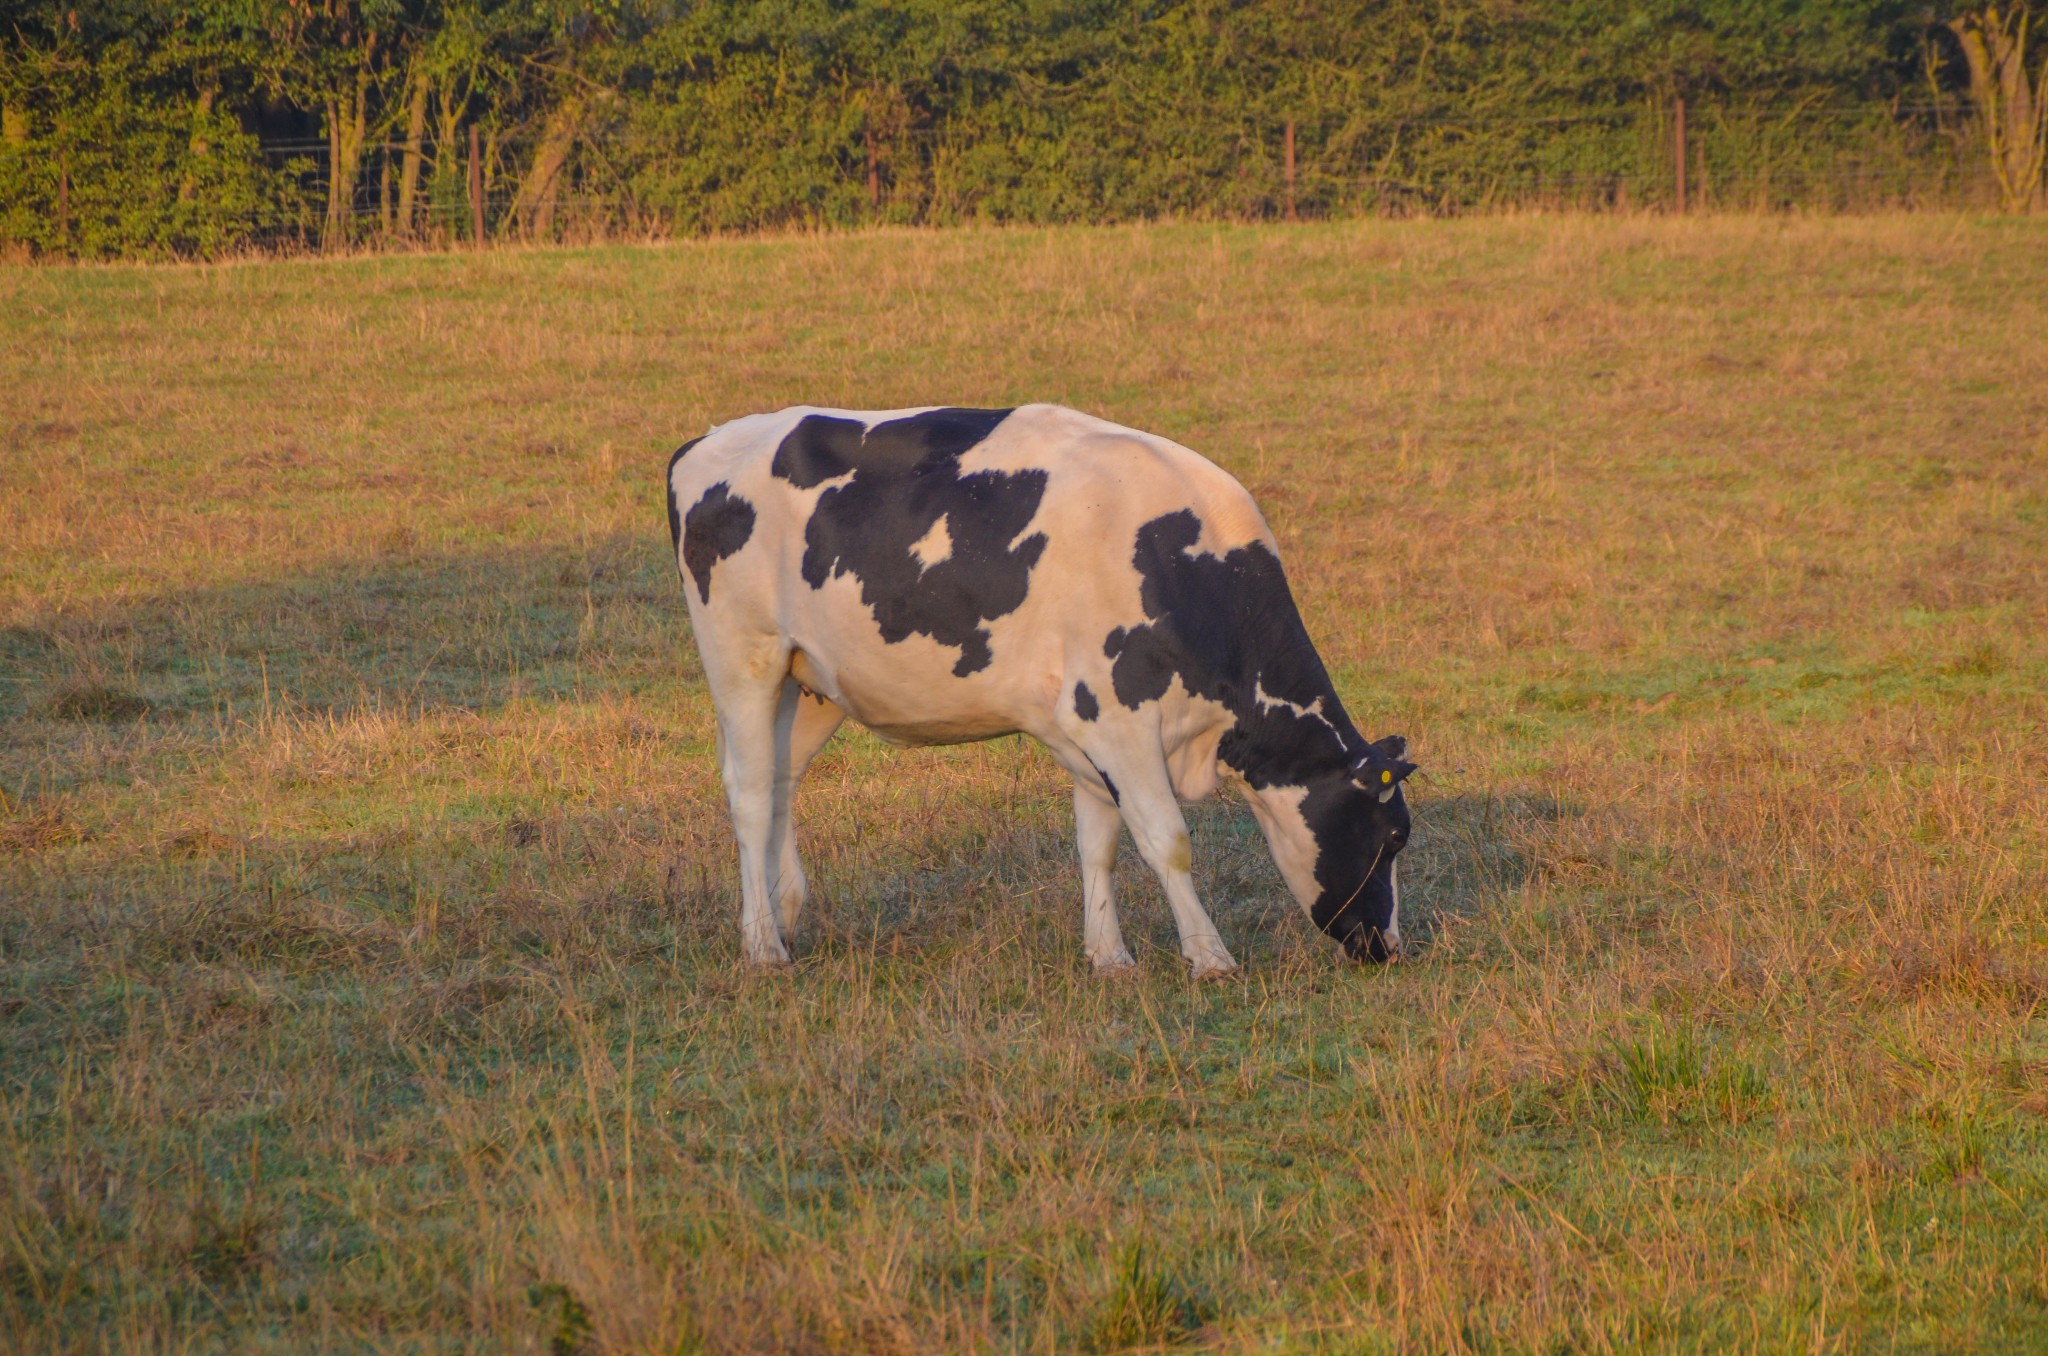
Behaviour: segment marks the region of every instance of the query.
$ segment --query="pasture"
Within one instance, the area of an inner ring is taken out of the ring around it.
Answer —
[[[22,1351],[1037,1352],[1173,1348],[1231,1351],[2030,1351],[2048,1341],[2048,251],[2038,222],[1933,216],[1847,219],[1571,219],[919,233],[177,268],[0,269],[0,1346]],[[849,729],[820,757],[798,806],[814,891],[794,973],[753,976],[738,965],[736,865],[661,500],[667,452],[714,420],[800,401],[867,407],[1056,400],[1180,439],[1233,471],[1266,508],[1307,621],[1359,726],[1412,739],[1416,841],[1403,862],[1409,962],[1356,970],[1298,914],[1241,805],[1191,810],[1198,886],[1246,971],[1233,982],[1191,983],[1156,885],[1126,843],[1118,878],[1137,975],[1103,983],[1085,965],[1066,780],[1022,741],[901,753]]]

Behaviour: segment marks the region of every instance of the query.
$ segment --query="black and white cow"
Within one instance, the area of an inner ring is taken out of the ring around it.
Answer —
[[[1411,827],[1400,784],[1413,769],[1400,736],[1367,742],[1348,719],[1293,603],[1268,525],[1248,493],[1227,473],[1186,447],[1065,408],[1038,404],[1010,410],[945,408],[863,413],[802,407],[730,421],[677,451],[669,466],[668,511],[694,630],[717,710],[721,769],[740,850],[743,944],[750,962],[784,963],[807,889],[792,830],[792,796],[808,764],[847,715],[897,745],[957,743],[1022,732],[1037,738],[1075,779],[1074,808],[1085,899],[1085,950],[1099,971],[1131,966],[1110,890],[1120,820],[1162,884],[1195,975],[1221,975],[1236,965],[1192,887],[1188,833],[1177,801],[1205,798],[1225,775],[1241,785],[1288,887],[1315,923],[1356,958],[1383,960],[1399,951],[1398,857]]]

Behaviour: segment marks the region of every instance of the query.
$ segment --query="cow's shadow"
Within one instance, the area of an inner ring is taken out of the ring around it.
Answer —
[[[464,551],[412,550],[401,541],[380,557],[109,602],[77,606],[55,597],[0,615],[0,721],[43,716],[114,723],[232,722],[267,706],[305,712],[450,707],[482,712],[514,699],[543,700],[606,685],[695,671],[680,588],[666,540],[652,533],[600,535],[584,543],[497,547]]]

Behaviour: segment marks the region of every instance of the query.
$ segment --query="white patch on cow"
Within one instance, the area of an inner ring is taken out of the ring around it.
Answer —
[[[1263,688],[1262,682],[1255,681],[1254,698],[1262,712],[1283,707],[1297,716],[1317,719],[1334,731],[1334,726],[1322,708],[1322,700],[1319,696],[1314,704],[1305,706],[1268,694]]]
[[[1390,950],[1398,950],[1400,942],[1400,890],[1398,874],[1398,857],[1389,864],[1389,877],[1392,894],[1392,907],[1389,923],[1384,932],[1385,939]]]
[[[929,531],[909,548],[923,570],[928,570],[950,558],[953,548],[946,515],[942,514],[933,524]]]
[[[1169,776],[1177,798],[1187,802],[1201,801],[1214,792],[1223,772],[1216,753],[1222,737],[1236,724],[1235,718],[1224,704],[1187,693],[1178,673],[1174,675],[1165,701],[1160,704],[1160,735],[1167,752]]]
[[[1314,876],[1320,849],[1300,808],[1308,793],[1306,786],[1273,786],[1256,790],[1240,783],[1247,801],[1266,838],[1270,852],[1289,889],[1305,913],[1310,915],[1322,889]]]

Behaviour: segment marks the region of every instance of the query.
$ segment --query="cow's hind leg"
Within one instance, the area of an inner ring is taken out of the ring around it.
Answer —
[[[798,918],[806,900],[807,882],[797,851],[793,818],[794,793],[809,764],[840,725],[844,714],[837,705],[800,687],[793,678],[784,678],[776,709],[774,742],[776,765],[773,793],[773,877],[770,889],[779,934],[786,948],[793,945]]]
[[[1115,804],[1105,793],[1077,778],[1074,796],[1076,840],[1084,888],[1084,948],[1097,973],[1111,973],[1131,968],[1135,964],[1122,937],[1113,892],[1113,869],[1123,820]]]
[[[1090,759],[1116,788],[1120,813],[1139,851],[1159,879],[1175,919],[1183,953],[1199,979],[1233,972],[1237,965],[1195,892],[1191,872],[1191,842],[1155,731],[1133,731],[1130,740],[1096,739],[1094,747],[1084,746]]]
[[[778,717],[789,654],[764,647],[749,654],[706,655],[706,667],[717,713],[720,768],[739,851],[743,956],[757,965],[786,964],[790,958],[779,929],[772,888],[776,857],[775,808],[778,767]]]

